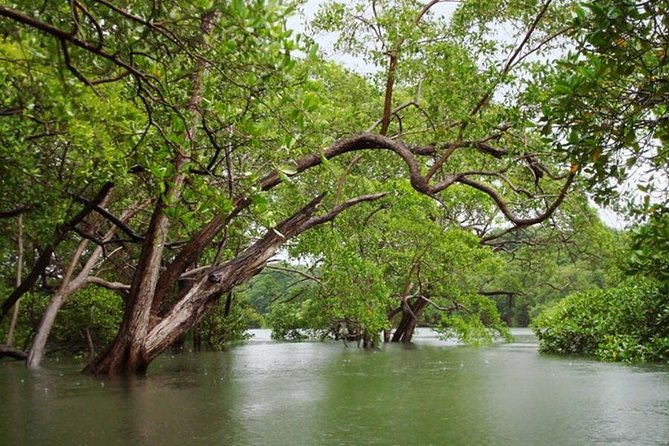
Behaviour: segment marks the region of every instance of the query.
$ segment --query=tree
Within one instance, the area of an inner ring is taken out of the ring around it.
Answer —
[[[605,204],[614,204],[625,181],[629,180],[630,184],[627,194],[631,212],[646,214],[658,208],[667,207],[667,179],[669,128],[667,101],[669,93],[669,58],[667,54],[669,38],[667,11],[669,3],[665,1],[644,2],[631,0],[605,0],[574,5],[570,21],[577,45],[551,74],[553,86],[543,93],[543,112],[546,132],[556,135],[556,148],[566,153],[580,165],[589,189],[596,199]]]
[[[490,248],[481,245],[478,236],[453,224],[447,217],[453,211],[427,197],[415,197],[410,188],[400,180],[394,184],[392,197],[386,197],[382,203],[368,206],[341,217],[328,229],[318,229],[302,237],[299,244],[291,249],[290,253],[312,259],[314,280],[317,284],[307,298],[309,305],[300,304],[303,315],[310,315],[311,325],[326,331],[343,323],[357,327],[357,331],[370,343],[385,330],[385,341],[410,343],[417,324],[429,325],[447,336],[457,336],[469,342],[490,342],[494,333],[506,333],[491,301],[480,294],[502,268]],[[467,199],[461,194],[456,200],[461,207]],[[294,321],[308,328],[301,318]],[[390,328],[395,328],[394,335],[390,338]]]
[[[52,236],[23,288],[28,289],[47,268],[55,249],[75,231],[82,235],[81,223],[93,212],[103,216],[138,244],[137,250],[118,238],[114,243],[125,248],[134,275],[116,340],[86,368],[98,374],[144,373],[150,362],[204,317],[215,302],[261,271],[277,250],[306,231],[330,221],[349,208],[386,197],[382,180],[356,194],[330,193],[351,174],[356,177],[368,175],[383,180],[405,178],[404,185],[437,200],[448,190],[471,188],[492,202],[513,230],[533,225],[549,217],[565,198],[576,171],[552,156],[515,106],[501,106],[492,94],[526,55],[537,51],[529,45],[542,40],[537,25],[546,17],[551,2],[530,9],[517,20],[525,38],[494,77],[479,71],[465,45],[439,35],[445,24],[437,18],[428,20],[433,1],[417,11],[413,4],[390,5],[382,22],[401,25],[389,35],[390,64],[381,94],[366,100],[382,104],[380,115],[364,117],[380,132],[330,128],[318,111],[324,81],[311,78],[307,65],[319,63],[313,47],[301,46],[284,27],[288,9],[274,3],[234,1],[228,4],[165,2],[158,4],[127,2],[115,4],[100,0],[59,5],[0,7],[4,39],[15,48],[27,40],[51,57],[60,56],[56,78],[45,72],[49,86],[76,85],[87,97],[69,98],[79,107],[101,104],[112,113],[144,111],[140,118],[123,120],[122,138],[110,145],[112,161],[101,172],[83,155],[95,141],[74,131],[71,122],[62,125],[68,132],[45,136],[52,160],[43,164],[44,172],[53,172],[53,164],[76,167],[78,156],[87,168],[69,183],[57,182],[54,202],[90,181],[100,185],[92,199],[76,195],[69,205],[73,217],[53,219]],[[111,189],[150,200],[151,210],[140,231],[133,230],[100,205]],[[12,143],[19,161],[18,149],[33,148],[34,121],[27,103],[19,101],[14,118],[23,125]],[[460,107],[453,107],[443,93],[461,90]],[[28,72],[13,56],[15,72],[6,74],[12,81]],[[95,120],[74,111],[75,118],[96,132]],[[298,64],[289,53],[302,48],[309,63]],[[450,65],[436,63],[440,54],[463,62]],[[10,307],[25,290],[17,290],[3,304]],[[15,184],[25,183],[27,176],[19,168]],[[333,169],[314,174],[315,168],[325,164]]]

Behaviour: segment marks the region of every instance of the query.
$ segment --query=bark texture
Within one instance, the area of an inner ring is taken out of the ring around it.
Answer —
[[[402,317],[399,324],[392,337],[390,342],[403,343],[410,343],[418,321],[423,311],[429,302],[419,296],[413,303],[405,302],[402,307]]]

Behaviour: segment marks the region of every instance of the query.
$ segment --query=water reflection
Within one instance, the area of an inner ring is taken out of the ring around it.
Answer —
[[[31,372],[16,363],[0,361],[0,438],[3,444],[78,444],[113,445],[196,444],[245,445],[347,444],[558,445],[608,444],[667,445],[669,438],[669,367],[665,365],[633,366],[600,363],[576,358],[566,359],[539,355],[529,333],[522,334],[516,343],[478,349],[440,343],[431,333],[421,334],[414,347],[388,346],[373,353],[335,343],[281,344],[268,341],[266,332],[258,332],[263,336],[220,353],[188,354],[161,358],[153,365],[147,378],[136,380],[101,380],[79,374],[80,363],[49,361],[43,370]]]

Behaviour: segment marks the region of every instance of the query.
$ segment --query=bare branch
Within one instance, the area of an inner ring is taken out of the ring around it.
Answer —
[[[112,214],[108,211],[102,207],[98,205],[94,205],[92,210],[99,214],[130,237],[132,241],[137,242],[144,242],[144,237],[143,237],[136,233],[130,228],[120,219]],[[89,205],[92,202],[84,197],[76,195],[72,195],[75,200],[83,204]],[[78,232],[79,234],[83,236],[82,232]],[[97,243],[94,239],[93,241]]]
[[[300,270],[296,269],[281,267],[273,265],[269,265],[265,268],[268,269],[279,271],[287,272],[299,275],[308,280],[311,280],[318,283],[321,283],[321,280],[317,277]]]
[[[379,193],[356,197],[333,207],[332,210],[324,215],[318,217],[314,217],[307,221],[301,229],[301,232],[306,230],[314,226],[319,225],[332,220],[343,211],[351,207],[364,202],[368,202],[377,200],[387,195],[385,191],[384,193]]]
[[[504,66],[500,71],[498,80],[483,96],[475,106],[470,113],[470,117],[476,115],[489,101],[499,83],[505,79],[509,72],[514,67],[514,62],[525,46],[541,20],[546,13],[553,0],[547,0],[543,5],[527,31],[521,42],[514,50],[508,58]]]
[[[114,291],[129,291],[132,286],[125,284],[118,282],[112,282],[108,281],[96,276],[89,276],[85,282],[92,284]]]
[[[523,219],[517,216],[510,210],[508,205],[496,190],[489,186],[471,179],[464,175],[459,177],[456,181],[470,186],[485,193],[493,199],[502,213],[514,226],[519,227],[531,226],[544,220],[550,216],[561,203],[564,199],[569,188],[575,177],[576,173],[573,169],[569,175],[558,196],[554,202],[542,213],[535,217]]]

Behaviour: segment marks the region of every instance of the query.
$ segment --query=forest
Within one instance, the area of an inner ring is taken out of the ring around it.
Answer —
[[[0,4],[0,161],[0,354],[39,368],[46,355],[73,355],[85,361],[85,372],[100,376],[145,374],[152,362],[166,351],[220,349],[227,343],[245,338],[248,327],[270,327],[276,340],[336,338],[373,349],[387,342],[410,343],[416,327],[430,327],[444,336],[474,345],[510,338],[508,327],[533,327],[544,353],[589,355],[607,361],[669,361],[669,2],[631,0],[325,1],[299,31],[288,26],[304,7],[301,1],[70,0],[66,2],[14,0]],[[343,55],[363,62],[367,72],[358,72],[342,62]]]

